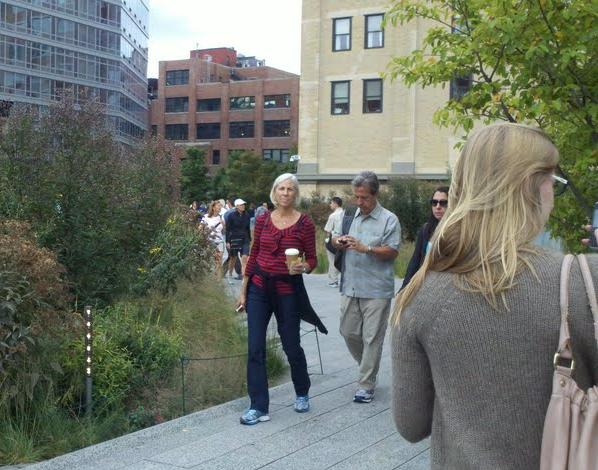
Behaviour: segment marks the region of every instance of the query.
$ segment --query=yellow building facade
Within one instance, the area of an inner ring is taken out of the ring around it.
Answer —
[[[454,145],[456,140],[449,130],[439,128],[432,123],[433,114],[449,97],[449,88],[408,88],[398,80],[381,79],[381,73],[385,71],[393,56],[404,55],[421,46],[427,24],[419,19],[407,25],[381,29],[381,21],[388,4],[374,0],[303,0],[299,127],[299,161],[297,174],[307,194],[314,190],[324,195],[345,185],[361,170],[374,170],[383,181],[391,177],[410,176],[426,179],[445,179],[456,156]]]

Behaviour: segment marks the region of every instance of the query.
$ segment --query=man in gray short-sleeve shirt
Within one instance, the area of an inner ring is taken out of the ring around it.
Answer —
[[[381,206],[377,199],[379,188],[379,182],[375,173],[366,170],[353,179],[352,187],[358,208],[355,214],[348,235],[343,235],[339,232],[333,233],[333,244],[342,250],[346,250],[343,263],[341,282],[341,309],[340,332],[344,339],[351,354],[359,366],[359,377],[358,388],[353,401],[361,403],[369,403],[373,398],[390,308],[391,300],[394,294],[394,260],[398,254],[401,235],[401,229],[397,216]]]

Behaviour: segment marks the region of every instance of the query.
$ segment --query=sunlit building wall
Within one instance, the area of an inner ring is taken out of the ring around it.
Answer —
[[[301,158],[298,168],[298,176],[308,191],[315,190],[325,194],[330,190],[347,184],[357,172],[367,169],[376,171],[382,180],[399,176],[410,176],[427,179],[445,179],[456,156],[455,139],[450,131],[432,125],[433,114],[450,96],[450,86],[434,88],[407,87],[399,80],[392,82],[382,76],[393,56],[404,55],[420,47],[429,24],[419,20],[401,26],[382,28],[382,18],[389,3],[375,0],[303,0],[302,17],[302,45],[299,122],[299,154]]]
[[[4,112],[16,101],[42,106],[66,93],[71,93],[79,100],[95,97],[105,105],[107,114],[120,140],[131,141],[144,135],[148,124],[147,83],[148,22],[149,10],[146,0],[0,0],[0,98]]]

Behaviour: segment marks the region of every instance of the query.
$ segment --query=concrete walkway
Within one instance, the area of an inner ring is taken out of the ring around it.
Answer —
[[[247,470],[252,469],[391,469],[412,470],[429,468],[429,441],[413,445],[403,440],[395,430],[389,408],[391,376],[387,345],[384,352],[375,399],[371,404],[354,404],[352,399],[356,386],[357,369],[338,331],[339,319],[339,291],[328,286],[324,275],[306,275],[306,284],[312,303],[329,330],[329,336],[319,335],[324,374],[320,372],[315,334],[308,334],[302,339],[312,380],[310,413],[300,414],[293,411],[294,391],[291,383],[287,383],[271,389],[271,421],[253,426],[240,426],[239,417],[248,404],[248,398],[239,399],[41,463],[26,469],[128,470],[209,469]],[[312,326],[304,324],[304,330],[309,330]]]

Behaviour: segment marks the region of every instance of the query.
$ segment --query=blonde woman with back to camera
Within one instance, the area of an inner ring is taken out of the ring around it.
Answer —
[[[413,443],[431,435],[431,468],[448,470],[483,469],[518,470],[539,468],[544,420],[551,395],[553,374],[552,360],[559,341],[560,316],[559,297],[560,273],[563,255],[536,247],[531,243],[542,230],[553,207],[555,174],[559,151],[540,129],[510,123],[489,126],[470,136],[455,167],[447,210],[432,239],[432,246],[421,268],[398,296],[392,319],[393,416],[400,434]],[[582,389],[587,390],[598,382],[598,360],[593,321],[579,265],[575,262],[571,270],[569,320],[575,365],[573,378]],[[598,277],[598,257],[591,254],[588,259],[596,290]]]

